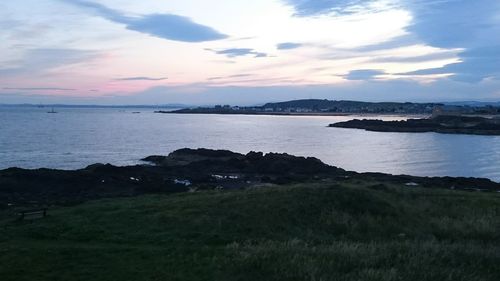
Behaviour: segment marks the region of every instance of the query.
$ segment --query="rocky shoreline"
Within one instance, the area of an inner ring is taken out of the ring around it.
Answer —
[[[368,131],[385,132],[412,132],[416,133],[425,132],[433,132],[447,134],[462,134],[485,135],[500,135],[500,119],[493,119],[481,117],[453,116],[438,116],[433,118],[423,119],[409,119],[405,121],[388,121],[363,119],[363,120],[356,119],[344,122],[330,124],[329,127],[344,128],[363,129]]]
[[[296,183],[323,182],[335,183],[358,182],[369,183],[375,188],[384,188],[388,186],[439,188],[474,191],[483,191],[496,192],[500,191],[500,184],[487,179],[473,178],[397,176],[379,173],[358,173],[327,165],[315,158],[298,157],[286,154],[251,152],[246,155],[223,150],[194,149],[180,149],[167,156],[151,156],[144,159],[150,165],[142,165],[119,167],[107,164],[95,164],[80,170],[71,171],[43,169],[31,170],[12,168],[0,171],[0,209],[57,205],[71,205],[95,199],[103,198],[136,196],[142,194],[192,192],[200,190],[242,189],[284,185]]]

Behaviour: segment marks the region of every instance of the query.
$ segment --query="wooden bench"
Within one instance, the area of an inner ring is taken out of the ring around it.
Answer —
[[[19,218],[19,220],[26,220],[30,219],[31,220],[45,218],[47,215],[47,208],[42,208],[44,209],[35,209],[22,211],[18,212]]]

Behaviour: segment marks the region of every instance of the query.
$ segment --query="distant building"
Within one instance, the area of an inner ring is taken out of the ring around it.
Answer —
[[[298,108],[297,107],[296,112],[301,113],[305,113],[312,112],[312,110],[308,108]]]

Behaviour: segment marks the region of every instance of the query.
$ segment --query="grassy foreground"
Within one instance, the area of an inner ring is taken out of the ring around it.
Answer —
[[[76,206],[50,210],[48,218],[30,223],[11,223],[12,219],[2,221],[0,231],[0,281],[66,280],[344,280],[468,280],[500,280],[500,193],[478,193],[378,185],[365,183],[339,185],[326,183],[313,183],[283,187],[273,187],[240,191],[187,193],[172,195],[151,195],[132,198],[99,200]]]

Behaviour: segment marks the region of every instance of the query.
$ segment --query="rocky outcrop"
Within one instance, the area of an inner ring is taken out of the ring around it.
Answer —
[[[98,198],[133,196],[150,193],[166,193],[185,192],[204,189],[239,189],[272,184],[277,185],[295,183],[332,182],[349,181],[353,183],[360,182],[379,184],[416,186],[465,190],[500,191],[500,184],[487,179],[438,177],[433,178],[406,176],[394,176],[385,174],[349,172],[339,168],[325,164],[315,158],[298,157],[286,154],[254,152],[242,154],[224,150],[192,149],[180,149],[167,156],[151,156],[144,159],[152,164],[121,167],[105,164],[95,164],[80,170],[70,171],[45,169],[29,170],[12,168],[0,171],[0,209],[10,206],[38,206],[74,204]]]
[[[500,120],[480,117],[452,116],[437,116],[437,117],[426,119],[409,119],[405,121],[393,121],[371,120],[366,119],[360,120],[358,119],[331,124],[328,127],[364,129],[369,131],[386,132],[432,132],[450,134],[464,134],[487,135],[500,135]]]

